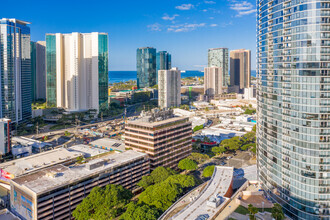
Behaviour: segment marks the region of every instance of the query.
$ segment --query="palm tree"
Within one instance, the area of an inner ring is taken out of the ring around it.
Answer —
[[[272,217],[276,220],[283,220],[285,217],[281,206],[277,203],[275,204],[274,205],[271,212],[272,213]]]
[[[249,216],[250,220],[256,220],[255,214],[259,213],[258,212],[258,208],[255,207],[251,204],[249,204],[248,207],[248,211],[250,212]]]

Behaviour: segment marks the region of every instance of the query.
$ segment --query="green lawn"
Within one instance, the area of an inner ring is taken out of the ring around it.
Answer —
[[[237,213],[244,215],[249,214],[249,213],[248,209],[240,205],[235,211]]]
[[[58,125],[55,125],[51,127],[50,126],[50,130],[56,130],[65,129],[65,125],[60,124],[56,124]],[[71,127],[67,125],[66,127]]]

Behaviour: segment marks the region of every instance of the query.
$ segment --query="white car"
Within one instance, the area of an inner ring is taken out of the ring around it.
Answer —
[[[228,160],[232,158],[232,156],[228,156],[227,158]]]

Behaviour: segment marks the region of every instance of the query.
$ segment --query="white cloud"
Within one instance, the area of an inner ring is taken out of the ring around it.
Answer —
[[[180,10],[189,10],[193,8],[195,6],[191,4],[183,4],[179,6],[174,7],[177,9]]]
[[[203,27],[207,26],[206,25],[205,23],[194,24],[184,23],[186,24],[173,25],[169,26],[167,30],[170,32],[187,32],[195,30],[198,28]]]
[[[234,3],[230,5],[230,9],[231,9],[237,12],[238,14],[235,16],[240,17],[242,17],[240,16],[251,14],[256,12],[256,9],[255,9],[253,4],[249,2],[245,1],[238,2],[234,1]]]
[[[215,18],[213,17],[209,17],[209,19],[213,20]]]
[[[165,15],[161,18],[164,20],[168,20],[172,21],[173,20],[178,16],[180,16],[178,14],[174,14],[172,17],[167,14],[163,14]]]
[[[161,25],[158,23],[154,23],[156,24],[152,24],[147,26],[149,30],[154,31],[161,31],[162,29],[161,30]]]
[[[217,27],[219,25],[217,24],[210,24],[210,27]]]
[[[214,1],[204,1],[204,3],[209,4],[216,4],[216,2]]]
[[[201,11],[206,12],[207,12],[207,9],[204,9]]]

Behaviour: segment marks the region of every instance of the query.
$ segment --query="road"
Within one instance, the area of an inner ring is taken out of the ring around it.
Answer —
[[[36,138],[41,138],[45,136],[49,136],[58,135],[64,134],[65,131],[67,131],[71,133],[76,133],[77,130],[85,128],[96,127],[101,124],[113,120],[122,118],[124,115],[124,113],[121,114],[113,117],[103,118],[102,120],[100,119],[96,119],[98,122],[93,123],[85,125],[81,125],[76,127],[70,127],[63,129],[52,131],[40,133],[38,134],[26,135],[26,137],[31,138],[38,139]],[[137,104],[129,106],[128,105],[127,110],[126,117],[130,117],[138,115],[138,113],[136,113],[136,109],[139,105],[143,105],[141,104]]]

